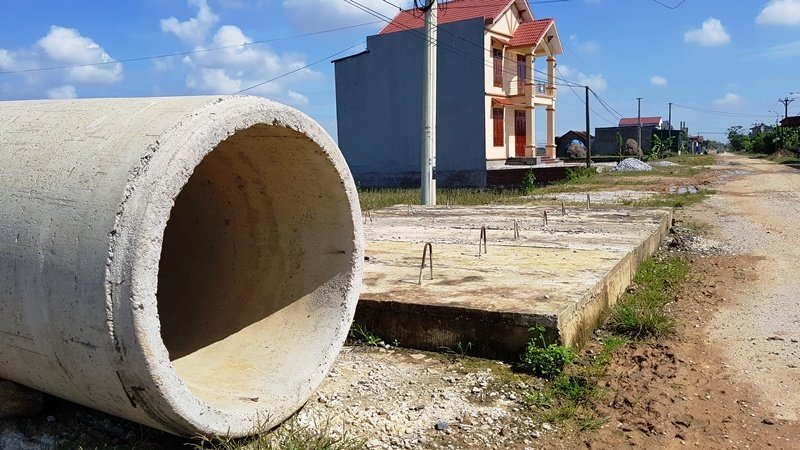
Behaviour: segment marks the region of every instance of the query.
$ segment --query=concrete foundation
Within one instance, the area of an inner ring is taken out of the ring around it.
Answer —
[[[603,209],[587,211],[585,207],[572,207],[562,216],[560,206],[534,206],[436,207],[395,207],[371,212],[365,221],[367,257],[362,294],[355,320],[389,342],[396,339],[404,346],[423,349],[465,351],[471,354],[516,361],[525,347],[531,326],[543,325],[552,341],[580,346],[601,322],[608,309],[629,284],[640,263],[654,252],[671,225],[671,210]],[[423,246],[428,241],[433,245],[434,280],[426,266],[420,285],[419,278]],[[480,229],[486,226],[487,251],[479,250]],[[513,238],[515,221],[520,237]],[[544,211],[549,214],[544,226]]]
[[[0,332],[0,377],[150,426],[183,435],[216,433],[240,436],[278,424],[301,406],[327,373],[345,339],[357,301],[363,261],[363,236],[356,190],[349,171],[334,142],[313,120],[289,107],[256,97],[157,98],[0,102]]]

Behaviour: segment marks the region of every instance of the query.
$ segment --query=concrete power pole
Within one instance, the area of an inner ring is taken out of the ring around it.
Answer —
[[[435,178],[436,158],[436,107],[437,43],[437,12],[438,0],[428,0],[425,13],[425,29],[426,33],[425,56],[423,67],[423,147],[421,162],[421,204],[426,205],[436,205],[436,182]]]
[[[637,144],[640,150],[642,150],[642,134],[641,111],[641,103],[642,97],[637,97],[638,105],[637,115],[638,135],[638,139]]]
[[[787,97],[783,99],[778,99],[778,102],[782,103],[785,107],[785,111],[784,118],[788,118],[788,105],[794,101],[796,99]]]
[[[590,91],[590,87],[587,85],[585,88],[585,100],[586,108],[585,112],[586,126],[586,168],[591,167],[591,154],[590,113],[589,95]]]

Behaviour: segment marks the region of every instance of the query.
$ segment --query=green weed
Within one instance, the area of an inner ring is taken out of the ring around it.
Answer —
[[[368,329],[364,326],[357,323],[353,323],[349,333],[349,337],[354,340],[361,342],[369,346],[378,346],[382,339],[372,331]]]
[[[333,431],[327,422],[318,428],[299,424],[296,419],[291,419],[276,429],[268,433],[259,434],[246,438],[232,438],[224,436],[215,436],[208,438],[201,438],[201,442],[193,447],[197,450],[209,449],[216,450],[350,450],[360,450],[365,448],[365,440],[349,437],[346,433],[340,434]]]
[[[650,259],[642,264],[634,280],[634,289],[630,292],[626,292],[612,311],[609,323],[609,329],[619,334],[637,339],[648,337],[660,337],[674,332],[675,323],[665,310],[670,297],[670,292],[678,286],[685,278],[689,271],[689,263],[681,258],[675,257],[662,260]]]
[[[520,187],[520,195],[530,195],[535,191],[536,187],[536,180],[535,175],[533,169],[529,169],[526,174]]]
[[[537,376],[547,379],[552,379],[562,373],[565,366],[574,360],[576,356],[575,352],[570,348],[552,343],[548,345],[545,340],[545,328],[542,326],[533,326],[528,331],[533,335],[529,340],[526,348],[521,358],[523,363],[530,372]]]

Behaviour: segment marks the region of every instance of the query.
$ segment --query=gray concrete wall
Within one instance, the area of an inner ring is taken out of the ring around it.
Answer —
[[[622,137],[623,141],[630,139],[638,140],[638,126],[627,126],[625,127],[616,127],[596,128],[592,149],[592,154],[597,155],[616,155],[618,152],[615,136],[618,131]],[[641,148],[644,153],[650,152],[651,146],[651,137],[656,127],[652,126],[642,126],[642,139]]]
[[[424,52],[424,41],[420,31],[408,31],[368,37],[367,51],[335,62],[337,116],[339,144],[357,183],[365,187],[418,186],[420,177],[420,155],[422,144],[422,63]],[[441,25],[438,34],[439,50],[438,54],[437,111],[437,184],[441,187],[483,187],[485,183],[485,116],[489,113],[484,110],[484,51],[482,46],[484,27],[482,18]]]

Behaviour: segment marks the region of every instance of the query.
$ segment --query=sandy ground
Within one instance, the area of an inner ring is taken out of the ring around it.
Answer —
[[[771,163],[720,154],[714,173],[683,182],[714,189],[717,193],[701,205],[675,211],[678,226],[708,225],[709,240],[686,256],[693,261],[693,272],[671,308],[679,323],[675,337],[655,343],[631,343],[615,353],[597,410],[602,424],[598,429],[581,430],[574,426],[545,423],[531,415],[523,399],[524,393],[542,384],[534,378],[513,372],[507,364],[392,348],[346,347],[333,371],[296,419],[302,423],[327,423],[329,428],[364,437],[370,449],[551,449],[684,448],[723,449],[800,448],[800,428],[796,421],[800,412],[800,272],[795,268],[798,239],[800,171]],[[123,421],[48,397],[43,413],[32,418],[0,420],[0,449],[42,448],[60,439],[85,439],[134,448],[183,448],[184,443]],[[587,350],[597,350],[598,343],[590,341]],[[470,349],[450,349],[454,354]]]
[[[736,245],[740,252],[754,257],[752,267],[746,268],[756,273],[753,281],[731,279],[731,299],[714,318],[709,328],[712,342],[719,346],[730,365],[729,372],[739,379],[754,384],[767,406],[780,418],[798,420],[800,412],[800,297],[800,273],[798,248],[800,233],[800,171],[775,164],[724,156],[719,162],[738,165],[751,173],[720,185],[717,194],[708,203],[707,214],[713,212],[718,226],[717,232],[723,239]]]

